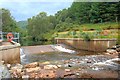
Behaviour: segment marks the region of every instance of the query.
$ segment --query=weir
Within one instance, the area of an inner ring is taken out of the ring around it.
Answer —
[[[116,45],[117,40],[115,39],[95,39],[88,41],[82,40],[84,39],[76,38],[57,38],[55,39],[57,44],[65,44],[73,47],[80,50],[94,51],[99,52],[99,51],[102,52],[107,50],[107,48],[109,48],[115,45]]]

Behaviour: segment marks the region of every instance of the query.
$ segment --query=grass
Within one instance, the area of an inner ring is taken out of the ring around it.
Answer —
[[[92,30],[103,29],[118,29],[119,25],[118,27],[118,23],[114,23],[116,22],[112,23],[108,22],[110,23],[104,23],[92,24],[83,24],[79,26],[79,29],[82,30],[89,30],[94,29]]]
[[[118,23],[112,23],[108,22],[110,23],[106,23],[92,24],[83,24],[78,27],[72,28],[74,29],[70,31],[60,32],[59,32],[57,37],[60,38],[81,38],[86,37],[81,34],[81,33],[85,33],[88,37],[92,39],[95,38],[100,39],[98,38],[103,39],[109,38],[108,39],[114,38],[118,38],[118,30],[119,26]],[[75,34],[71,34],[73,33],[74,30],[75,32]]]

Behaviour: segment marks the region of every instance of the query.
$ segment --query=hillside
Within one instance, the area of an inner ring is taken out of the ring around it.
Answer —
[[[29,24],[28,23],[27,21],[21,21],[17,22],[17,24],[20,28],[25,29],[27,28],[25,27]]]

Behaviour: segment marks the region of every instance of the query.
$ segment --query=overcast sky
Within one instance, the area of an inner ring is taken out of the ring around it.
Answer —
[[[33,16],[39,14],[37,13],[44,11],[45,13],[46,11],[48,15],[53,15],[58,11],[63,9],[66,8],[70,7],[73,1],[74,0],[68,0],[70,1],[64,0],[60,1],[56,0],[58,1],[52,0],[28,0],[30,1],[26,0],[18,0],[20,1],[16,0],[11,1],[9,0],[0,0],[0,8],[4,8],[9,9],[12,15],[15,19],[16,21],[27,20],[27,18],[29,18]]]

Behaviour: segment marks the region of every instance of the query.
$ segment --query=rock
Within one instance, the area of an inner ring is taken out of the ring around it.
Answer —
[[[10,69],[12,70],[8,70],[12,73],[16,72],[17,73],[21,73],[22,71],[23,70],[16,67],[12,68]]]
[[[55,72],[53,71],[46,71],[48,72],[44,72],[38,76],[40,76],[40,78],[55,78],[56,76]]]
[[[23,74],[22,79],[28,79],[29,77],[29,75],[24,75]]]
[[[58,68],[61,68],[63,66],[61,65],[57,65]]]
[[[91,63],[91,60],[88,60],[87,63]]]
[[[40,65],[39,64],[38,62],[34,62],[34,63],[27,64],[23,67],[28,68],[34,68]]]
[[[6,62],[2,61],[0,63],[3,64]]]
[[[107,49],[107,52],[111,54],[118,52],[117,51],[113,49]]]
[[[11,68],[11,64],[6,64],[7,68],[10,69]]]
[[[68,66],[68,67],[72,67],[69,63]]]
[[[120,52],[120,48],[117,48],[116,51],[119,52]]]
[[[65,69],[66,72],[70,72],[72,70],[69,69]]]
[[[18,64],[17,64],[13,67],[11,67],[11,72],[17,71],[15,72],[19,73],[22,72],[23,66],[24,65]]]
[[[56,69],[59,68],[55,65],[46,65],[45,64],[44,69]]]
[[[70,62],[70,60],[65,60],[64,62],[65,64]]]
[[[30,73],[28,72],[36,72],[42,69],[40,67],[36,67],[34,68],[28,68],[27,67],[26,72]]]
[[[24,68],[22,67],[24,66],[20,64],[16,64],[16,67],[20,69]]]
[[[17,69],[17,71],[16,69],[17,73],[21,73],[22,71],[22,69]]]
[[[81,75],[79,74],[81,73],[76,73],[77,76]]]
[[[83,69],[80,68],[77,70],[81,71]]]
[[[50,62],[46,61],[46,62],[41,63],[43,64],[50,64]]]

